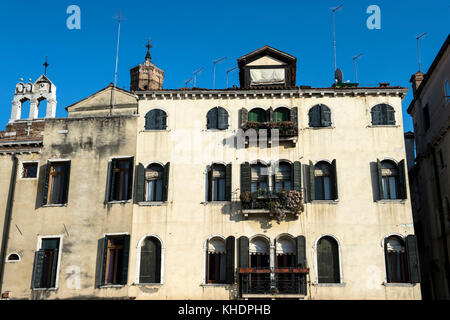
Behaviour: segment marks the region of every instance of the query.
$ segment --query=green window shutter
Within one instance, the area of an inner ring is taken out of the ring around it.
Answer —
[[[98,241],[97,252],[97,256],[95,274],[95,287],[99,287],[105,283],[106,263],[106,253],[107,247],[104,247],[107,245],[106,238],[105,236],[104,238],[100,238]]]
[[[319,105],[315,105],[317,106],[312,107],[309,112],[309,127],[319,127],[321,124],[320,120],[321,112],[321,106]]]
[[[310,162],[309,160],[309,179],[310,187],[309,189],[310,201],[314,201],[315,199],[315,167],[311,160]]]
[[[228,117],[229,119],[228,113],[224,108],[220,107],[218,107],[218,129],[223,130],[227,129],[229,125],[228,124]]]
[[[305,237],[303,236],[298,236],[296,239],[296,267],[301,268],[306,268],[307,266],[306,253],[306,244]]]
[[[116,200],[114,199],[115,191],[115,184],[116,174],[114,171],[117,167],[117,159],[112,159],[111,162],[110,184],[109,191],[108,201]]]
[[[46,205],[48,201],[48,191],[49,183],[50,167],[50,163],[51,162],[47,161],[45,172],[45,175],[42,193],[42,205]]]
[[[249,114],[247,109],[243,108],[241,110],[241,128],[246,128],[247,124],[249,120]]]
[[[107,260],[108,242],[109,238],[107,235],[103,240],[102,244],[103,244],[102,264],[101,285],[107,284],[106,283],[106,278],[107,264]]]
[[[332,162],[332,180],[333,186],[332,184],[333,190],[333,194],[334,200],[337,200],[338,198],[338,184],[337,171],[336,160],[335,158]]]
[[[301,192],[301,164],[299,161],[295,161],[293,164],[292,169],[292,180],[293,190]]]
[[[69,161],[66,163],[65,170],[64,188],[63,203],[68,203],[68,195],[69,189],[70,175],[71,165],[71,161]]]
[[[405,160],[401,160],[398,165],[399,173],[399,189],[398,191],[400,200],[401,199],[406,199],[407,197],[407,188],[405,172]]]
[[[40,250],[36,252],[35,253],[35,258],[34,262],[33,275],[32,288],[40,288],[41,286],[41,281],[43,268],[44,254],[44,250]]]
[[[382,167],[381,162],[378,158],[377,161],[377,170],[378,184],[379,200],[382,200],[383,198],[383,192],[382,175]]]
[[[212,201],[213,197],[212,196],[213,178],[212,179],[213,169],[213,165],[211,165],[208,170],[208,191],[208,196],[207,201]]]
[[[111,201],[110,200],[110,191],[111,185],[112,167],[112,163],[110,162],[108,162],[107,175],[106,183],[105,198],[105,202]]]
[[[387,125],[395,125],[395,111],[393,107],[386,105],[386,109]]]
[[[326,106],[325,105],[321,105],[320,108],[320,112],[321,126],[323,127],[327,127],[331,126],[331,113],[330,109]]]
[[[165,111],[159,109],[155,109],[157,110],[154,110],[155,114],[155,129],[160,130],[164,130],[166,129],[166,125],[167,115]]]
[[[164,179],[163,196],[163,201],[168,201],[169,182],[170,168],[170,162],[167,162],[165,166],[164,175]]]
[[[240,268],[248,268],[249,266],[249,240],[246,236],[242,236],[238,239],[239,253],[239,259],[238,263]]]
[[[410,283],[420,283],[420,272],[419,257],[417,247],[416,235],[408,235],[406,238],[406,246],[408,265]]]
[[[241,193],[245,191],[251,192],[251,168],[249,163],[247,162],[241,164],[241,189]]]
[[[226,178],[225,183],[226,187],[225,192],[225,197],[226,201],[231,201],[232,193],[232,165],[231,163],[226,165]]]
[[[298,111],[297,107],[294,107],[290,109],[290,121],[294,123],[294,128],[297,129],[298,127]]]
[[[234,236],[230,236],[226,238],[226,283],[229,284],[233,284],[234,282],[234,275],[235,261],[234,263],[235,255],[235,238]]]
[[[136,171],[135,184],[136,182],[135,191],[135,199],[136,203],[145,201],[144,195],[145,193],[145,169],[142,163],[139,163],[136,167]]]
[[[130,157],[129,160],[128,184],[127,200],[131,199],[132,198],[133,182],[133,175],[134,161],[134,157]]]
[[[217,129],[218,127],[218,108],[216,107],[208,111],[207,116],[207,129]]]
[[[123,252],[122,269],[121,284],[125,285],[127,284],[128,270],[129,257],[130,239],[130,235],[124,235],[124,243]]]
[[[371,110],[372,121],[372,125],[381,125],[383,121],[382,118],[382,114],[381,105],[375,105]]]
[[[53,259],[52,263],[51,280],[51,285],[49,285],[53,288],[56,287],[56,280],[57,274],[58,256],[59,250],[60,249],[57,248],[53,249]]]

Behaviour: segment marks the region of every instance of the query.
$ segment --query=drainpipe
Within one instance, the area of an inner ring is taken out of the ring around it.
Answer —
[[[17,164],[18,160],[14,151],[11,156],[12,160],[12,169],[9,190],[6,208],[5,215],[1,246],[0,257],[0,294],[2,293],[4,270],[6,256],[7,244],[9,233],[11,218],[13,204],[14,194],[16,184]]]
[[[442,197],[439,177],[438,166],[436,156],[436,151],[434,147],[431,147],[431,151],[433,159],[433,166],[436,184],[437,195],[438,199],[438,205],[440,226],[441,232],[442,241],[442,245],[444,250],[444,265],[446,277],[447,291],[447,298],[449,298],[450,292],[450,266],[448,252],[448,246],[446,236],[445,224]]]

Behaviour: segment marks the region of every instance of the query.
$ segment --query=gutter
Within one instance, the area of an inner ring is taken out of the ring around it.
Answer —
[[[11,220],[12,211],[14,195],[16,183],[17,167],[18,160],[15,153],[11,154],[12,162],[12,168],[11,177],[8,196],[6,208],[4,224],[3,228],[1,248],[0,255],[0,295],[2,292],[4,271],[6,256],[7,244],[9,236],[9,232]]]

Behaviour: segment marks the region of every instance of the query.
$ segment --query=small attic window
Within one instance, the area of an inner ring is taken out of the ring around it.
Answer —
[[[20,256],[16,253],[13,253],[9,254],[7,258],[7,262],[19,262],[20,260]]]

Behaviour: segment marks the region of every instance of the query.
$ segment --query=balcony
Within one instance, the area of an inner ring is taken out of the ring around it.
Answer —
[[[270,269],[244,268],[239,268],[239,291],[242,298],[304,298],[307,293],[307,282],[306,280],[308,269],[292,268],[275,268],[272,273]]]
[[[263,190],[265,191],[251,192],[242,192],[240,197],[242,208],[242,213],[246,219],[251,214],[266,214],[270,217],[274,217],[280,220],[284,220],[286,214],[291,213],[294,217],[298,217],[303,210],[302,196],[301,192],[295,191],[286,191],[274,192]]]
[[[292,121],[264,122],[249,121],[241,127],[244,131],[250,129],[255,129],[259,137],[259,130],[263,129],[267,130],[267,144],[270,145],[272,141],[271,136],[271,129],[279,129],[279,141],[282,142],[289,141],[296,144],[298,137],[298,129],[296,123]],[[248,140],[246,140],[246,144],[248,144]]]

